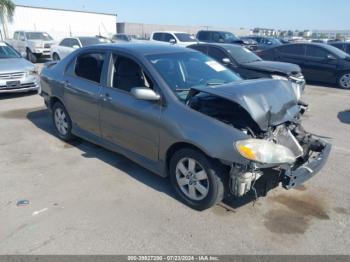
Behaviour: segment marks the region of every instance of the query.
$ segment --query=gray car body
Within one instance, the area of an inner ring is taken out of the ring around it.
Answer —
[[[217,159],[226,164],[235,163],[245,165],[250,162],[241,156],[233,146],[236,141],[251,138],[245,133],[226,124],[192,109],[180,101],[149,61],[146,56],[156,54],[198,52],[186,48],[157,44],[136,44],[101,45],[89,47],[77,50],[55,65],[48,64],[41,73],[42,94],[49,109],[55,101],[60,101],[66,108],[72,120],[72,133],[78,136],[124,155],[148,169],[162,176],[167,176],[169,156],[179,147],[188,146],[197,148],[213,159]],[[129,93],[109,87],[108,68],[104,66],[100,85],[90,83],[71,74],[72,66],[77,55],[95,50],[105,52],[108,56],[112,53],[122,55],[131,58],[136,61],[149,76],[154,84],[154,89],[161,97],[160,102],[138,100]],[[265,80],[241,81],[216,88],[209,88],[197,91],[211,92],[241,104],[262,127],[266,127],[269,121],[279,122],[293,119],[297,113],[297,102],[294,95],[286,81]],[[265,96],[260,89],[265,87],[269,87]],[[287,98],[281,99],[281,92],[285,94]],[[275,92],[280,87],[283,91]]]

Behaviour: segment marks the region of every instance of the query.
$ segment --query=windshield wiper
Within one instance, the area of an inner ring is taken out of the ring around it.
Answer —
[[[221,82],[207,82],[206,85],[209,86],[214,86],[226,84],[229,82],[223,81]]]

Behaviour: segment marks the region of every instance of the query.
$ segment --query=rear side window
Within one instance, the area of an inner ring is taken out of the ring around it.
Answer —
[[[319,47],[308,46],[307,48],[306,55],[310,57],[324,58],[330,53],[325,50]]]
[[[279,51],[286,54],[295,55],[304,56],[305,54],[305,46],[303,45],[288,45],[280,48]]]
[[[100,83],[101,79],[102,70],[105,58],[105,55],[102,53],[86,53],[77,57],[76,61],[75,70],[75,74],[81,78],[92,81],[98,83]]]
[[[80,45],[77,39],[71,39],[70,46],[70,47],[79,46],[80,48]]]
[[[190,47],[193,49],[199,51],[207,55],[208,51],[207,53],[207,48],[208,47],[204,46],[195,45]]]
[[[222,61],[224,58],[228,58],[228,54],[227,56],[224,51],[223,51],[218,48],[213,47],[209,47],[208,50],[208,55],[220,63],[222,63]]]
[[[209,41],[210,39],[210,32],[204,31],[200,31],[202,32],[199,32],[198,36],[198,40],[205,41]]]
[[[63,39],[60,44],[60,46],[69,47],[70,47],[70,39],[68,38],[64,39]]]
[[[162,41],[162,35],[164,34],[160,33],[155,33],[153,36],[153,40],[160,41]]]

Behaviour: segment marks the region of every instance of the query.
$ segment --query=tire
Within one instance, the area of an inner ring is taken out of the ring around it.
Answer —
[[[60,58],[58,54],[56,53],[54,53],[53,56],[53,61],[60,61]]]
[[[350,72],[344,72],[346,73],[342,73],[339,77],[338,82],[338,86],[341,88],[350,90]]]
[[[181,149],[172,156],[169,167],[170,168],[169,172],[172,185],[177,194],[185,204],[194,209],[200,211],[208,209],[222,201],[226,197],[227,184],[224,177],[221,177],[226,173],[223,165],[217,163],[199,151],[191,149]]]
[[[26,54],[27,52],[27,58],[30,62],[35,63],[36,63],[38,59],[37,58],[31,51],[32,50],[27,49]]]
[[[53,105],[52,110],[52,118],[56,133],[60,139],[67,142],[73,140],[74,136],[71,132],[72,128],[72,124],[70,116],[61,102],[57,102]]]

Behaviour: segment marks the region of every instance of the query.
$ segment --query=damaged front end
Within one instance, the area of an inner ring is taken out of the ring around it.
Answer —
[[[291,189],[303,183],[318,173],[326,162],[331,150],[331,145],[323,140],[308,133],[302,128],[300,117],[300,107],[296,98],[285,81],[269,80],[261,80],[257,81],[246,81],[241,83],[211,87],[196,87],[191,90],[187,99],[187,105],[193,109],[223,122],[241,131],[249,137],[248,139],[234,142],[233,148],[244,158],[249,160],[249,164],[241,165],[233,162],[231,167],[229,184],[231,193],[237,197],[241,197],[253,190],[256,194],[255,185],[260,180],[267,181],[266,176],[277,185],[281,183],[285,189]],[[265,185],[267,188],[268,181]]]

